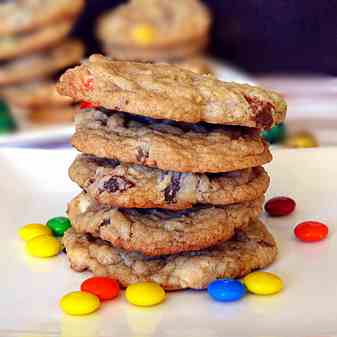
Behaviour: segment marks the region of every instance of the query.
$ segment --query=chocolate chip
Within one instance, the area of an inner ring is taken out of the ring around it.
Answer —
[[[270,109],[264,108],[268,110],[269,111],[264,110],[258,113],[255,117],[257,127],[262,128],[271,128],[271,127],[273,123],[273,119],[272,114]]]
[[[262,246],[267,247],[275,247],[273,246],[275,245],[270,242],[263,240],[259,240],[257,243]]]
[[[67,252],[66,248],[63,248],[62,252],[66,254],[67,254]]]
[[[111,222],[110,219],[105,219],[101,222],[100,226],[103,226],[110,225]]]
[[[137,216],[141,215],[144,216],[154,217],[154,216],[161,219],[162,220],[166,220],[183,217],[183,216],[187,216],[200,209],[197,207],[193,208],[177,211],[162,209],[120,209],[120,210],[123,214]]]
[[[273,123],[273,119],[272,115],[275,108],[270,102],[266,102],[261,100],[256,97],[254,97],[244,96],[246,100],[250,106],[255,116],[254,119],[258,128],[269,128],[271,127]]]
[[[120,162],[116,160],[108,159],[104,158],[100,158],[91,156],[87,156],[86,159],[86,160],[90,162],[98,165],[99,166],[110,167],[114,168],[120,165]]]
[[[246,232],[245,232],[241,230],[237,230],[235,233],[234,238],[232,238],[236,241],[241,242],[247,242],[249,241],[249,237],[247,236]]]
[[[137,161],[141,163],[145,163],[146,159],[150,158],[149,157],[149,153],[148,150],[141,148],[143,147],[138,147],[137,149],[137,153],[136,157]]]
[[[108,180],[104,182],[103,187],[106,191],[107,190],[112,193],[117,192],[123,192],[135,186],[135,184],[129,180],[121,176],[113,176]]]
[[[180,183],[182,174],[180,173],[174,173],[171,178],[171,181],[169,185],[165,188],[164,193],[165,201],[169,203],[176,203],[176,195],[177,193],[180,189]]]
[[[110,117],[114,112],[114,110],[110,110],[103,107],[98,107],[97,110],[98,110],[102,113],[107,117]]]

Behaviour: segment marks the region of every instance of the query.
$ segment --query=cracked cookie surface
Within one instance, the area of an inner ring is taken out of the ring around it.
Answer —
[[[180,211],[174,211],[159,209],[120,209],[103,206],[97,203],[86,194],[82,193],[71,201],[68,207],[68,215],[74,229],[78,232],[89,233],[95,237],[108,241],[114,245],[128,251],[134,251],[141,252],[145,255],[154,256],[170,254],[193,250],[197,250],[211,246],[228,239],[233,236],[235,229],[245,226],[252,220],[258,217],[262,209],[263,198],[248,202],[220,207],[206,206],[196,206],[192,208]]]
[[[76,118],[76,131],[70,142],[81,152],[103,158],[115,159],[128,163],[133,163],[178,172],[201,172],[222,173],[261,165],[268,162],[272,159],[266,143],[254,129],[223,126],[208,124],[197,124],[177,123],[166,120],[156,120],[126,113],[115,112],[104,109],[90,109],[77,113]]]
[[[160,119],[166,119],[191,123],[197,123],[202,121],[215,124],[223,124],[238,125],[262,129],[268,129],[284,120],[287,106],[283,98],[275,92],[264,89],[260,87],[230,82],[222,82],[211,76],[197,74],[173,65],[163,64],[148,64],[132,62],[123,62],[113,61],[100,55],[93,55],[84,63],[80,66],[67,70],[58,83],[58,89],[61,94],[80,100],[92,102],[96,106],[101,106],[107,108]]]
[[[201,251],[158,257],[146,257],[137,253],[128,253],[112,246],[106,242],[83,234],[77,234],[72,228],[65,233],[63,240],[71,267],[77,271],[89,270],[96,275],[116,278],[124,287],[137,282],[154,281],[168,290],[175,290],[188,288],[203,289],[212,281],[219,278],[241,278],[252,271],[263,268],[269,265],[276,259],[277,253],[276,243],[264,224],[258,220],[254,220],[246,227],[237,231],[233,238],[214,247]]]
[[[100,158],[88,155],[79,155],[69,168],[69,177],[99,203],[124,208],[155,208],[178,209],[189,208],[198,203],[204,204],[223,205],[255,200],[263,195],[269,186],[269,177],[262,167],[251,168],[238,171],[216,174],[195,174],[164,171],[139,165],[127,164],[112,160]]]

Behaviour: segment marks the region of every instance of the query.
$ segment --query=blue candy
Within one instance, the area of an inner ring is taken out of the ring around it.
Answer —
[[[212,282],[208,285],[208,293],[215,301],[230,302],[239,300],[246,295],[246,289],[244,285],[239,281],[231,279],[222,279],[220,280],[216,280]]]

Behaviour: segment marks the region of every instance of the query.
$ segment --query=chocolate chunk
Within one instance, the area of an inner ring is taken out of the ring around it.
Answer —
[[[136,158],[138,162],[143,163],[145,163],[146,159],[148,159],[149,155],[149,152],[141,147],[138,147],[137,150],[137,154]]]
[[[111,222],[110,219],[105,219],[101,222],[100,226],[103,226],[110,225]]]
[[[86,156],[86,160],[93,163],[98,165],[99,166],[110,167],[114,168],[120,165],[120,162],[116,160],[108,159],[104,158],[100,158],[92,156]]]
[[[129,216],[127,215],[139,216],[139,215],[152,217],[156,217],[162,220],[168,220],[178,218],[180,218],[184,216],[189,216],[194,212],[201,210],[199,209],[207,208],[207,206],[203,205],[198,205],[191,208],[179,211],[168,210],[164,209],[157,209],[153,208],[149,209],[120,209],[120,210],[124,215]]]
[[[262,128],[271,128],[271,127],[273,123],[273,119],[272,114],[270,108],[264,108],[266,109],[258,113],[255,117],[257,127]],[[267,104],[269,104],[268,102]]]
[[[275,107],[269,102],[262,101],[255,97],[244,96],[247,101],[249,104],[255,115],[254,119],[255,119],[258,128],[269,128],[272,126],[273,122],[273,111],[275,111]]]
[[[270,242],[263,240],[261,240],[257,242],[259,245],[266,247],[275,247],[273,246],[275,245]]]
[[[235,233],[234,238],[232,238],[236,241],[241,242],[247,242],[249,241],[249,237],[247,236],[246,232],[241,230],[237,230]]]
[[[135,184],[129,180],[121,176],[113,176],[103,184],[103,188],[106,190],[107,190],[112,193],[117,192],[123,192],[135,186]]]
[[[174,173],[171,178],[171,180],[170,184],[166,187],[164,191],[165,201],[169,203],[176,203],[176,195],[177,193],[180,189],[180,184],[182,173]]]

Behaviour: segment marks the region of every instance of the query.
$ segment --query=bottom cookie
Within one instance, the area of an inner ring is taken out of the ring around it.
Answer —
[[[124,287],[137,282],[152,281],[159,284],[168,290],[176,290],[189,288],[200,289],[205,289],[212,280],[223,278],[240,278],[254,270],[264,268],[273,262],[277,255],[277,247],[275,241],[262,222],[256,220],[244,229],[238,230],[232,239],[210,249],[162,257],[146,257],[137,253],[129,253],[113,247],[106,242],[88,235],[78,234],[72,229],[68,230],[64,236],[63,241],[72,268],[77,271],[89,270],[98,276],[109,276],[118,280]]]

